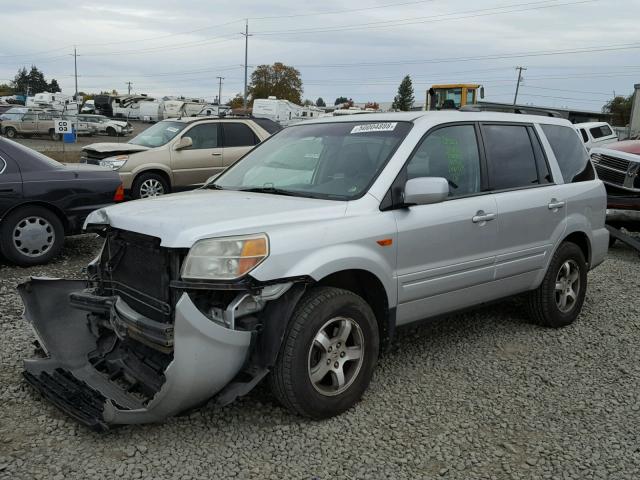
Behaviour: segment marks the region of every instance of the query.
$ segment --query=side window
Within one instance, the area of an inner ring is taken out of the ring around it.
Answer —
[[[22,117],[22,121],[25,122],[32,122],[36,120],[36,115],[33,113],[27,113]]]
[[[569,183],[590,180],[596,177],[595,176],[585,148],[577,134],[573,128],[559,125],[540,125],[551,146],[558,163],[564,179],[565,183]]]
[[[608,125],[602,125],[600,126],[591,128],[590,131],[594,139],[597,139],[613,135],[613,133],[611,129],[610,129]]]
[[[580,131],[582,138],[585,144],[586,143],[590,140],[589,139],[588,135],[585,129],[581,128]]]
[[[450,196],[457,196],[480,192],[481,188],[480,159],[476,134],[474,125],[457,125],[440,128],[430,133],[422,141],[406,166],[407,180],[419,177],[442,177],[448,179],[450,186]]]
[[[222,124],[224,132],[224,147],[233,147],[252,146],[258,143],[258,139],[253,132],[247,125],[240,123],[225,123]]]
[[[499,190],[523,187],[528,187],[539,184],[539,180],[532,143],[526,126],[514,125],[483,125],[482,129],[487,158],[489,177],[489,183],[492,190]]]
[[[184,135],[191,138],[193,143],[191,149],[203,149],[216,148],[219,146],[218,137],[218,123],[206,123],[204,124],[197,125],[187,131]]]

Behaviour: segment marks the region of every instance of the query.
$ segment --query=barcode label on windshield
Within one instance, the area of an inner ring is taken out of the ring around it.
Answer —
[[[392,131],[397,127],[397,122],[389,122],[385,123],[376,123],[370,124],[358,125],[353,128],[350,133],[353,134],[360,133],[377,132]]]

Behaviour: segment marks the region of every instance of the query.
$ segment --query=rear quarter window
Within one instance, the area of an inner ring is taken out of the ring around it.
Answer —
[[[560,125],[540,125],[550,144],[559,166],[565,183],[569,183],[592,180],[596,177],[586,150],[577,132],[573,128]]]
[[[614,134],[613,133],[611,129],[608,125],[601,125],[603,126],[594,127],[590,129],[590,132],[594,139],[597,139],[610,136]]]

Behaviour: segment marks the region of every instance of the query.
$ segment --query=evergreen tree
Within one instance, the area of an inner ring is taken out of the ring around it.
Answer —
[[[405,111],[409,111],[412,107],[414,102],[414,92],[411,79],[409,75],[406,75],[403,79],[401,83],[398,88],[398,92],[394,99],[392,107],[395,110]]]
[[[349,99],[346,97],[342,96],[335,99],[334,105],[337,105],[348,102]]]
[[[319,97],[316,101],[316,106],[321,107],[326,107],[326,103],[324,101],[322,97]]]

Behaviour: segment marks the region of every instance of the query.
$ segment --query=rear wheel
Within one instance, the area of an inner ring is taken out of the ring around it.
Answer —
[[[132,196],[137,199],[159,196],[169,193],[169,185],[165,178],[159,174],[153,173],[144,173],[139,175],[134,182],[132,190]]]
[[[0,247],[5,257],[13,263],[23,266],[28,266],[46,263],[60,252],[64,243],[64,228],[59,218],[52,212],[45,208],[37,206],[29,206],[18,209],[7,216],[2,222],[0,229]]]
[[[342,413],[357,402],[369,385],[378,358],[379,336],[376,319],[369,305],[360,297],[349,291],[328,287],[311,289],[301,300],[295,310],[289,325],[275,366],[270,376],[271,389],[279,401],[292,412],[315,419],[327,418]]]
[[[50,139],[54,141],[58,141],[61,139],[61,135],[60,134],[55,132],[55,130],[51,129],[49,132]]]
[[[5,130],[5,136],[6,134],[7,138],[14,139],[17,137],[17,131],[15,128],[11,127],[6,127]]]
[[[565,242],[558,248],[553,257],[546,274],[540,286],[534,291],[529,294],[528,303],[528,308],[530,315],[535,322],[543,326],[557,328],[567,326],[574,322],[579,315],[583,305],[587,287],[587,265],[582,251],[575,243]]]

